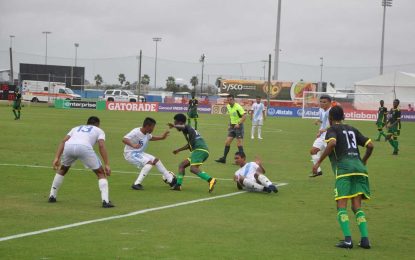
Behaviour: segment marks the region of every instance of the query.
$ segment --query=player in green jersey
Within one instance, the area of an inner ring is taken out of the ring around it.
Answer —
[[[378,132],[378,136],[376,140],[376,141],[380,141],[381,136],[385,137],[386,140],[386,135],[383,131],[383,128],[386,124],[387,118],[387,114],[388,112],[386,107],[384,107],[384,101],[382,100],[380,100],[380,106],[378,110],[378,115],[376,123]]]
[[[172,188],[172,190],[180,191],[184,175],[185,175],[185,168],[190,167],[190,171],[202,179],[208,182],[209,186],[209,192],[212,192],[216,183],[216,179],[210,176],[205,172],[200,170],[200,166],[206,161],[209,156],[209,151],[207,145],[199,133],[189,125],[186,125],[186,116],[183,114],[176,114],[174,117],[174,124],[168,123],[169,128],[176,128],[177,130],[182,132],[187,142],[186,145],[173,151],[174,154],[177,154],[182,151],[186,150],[190,150],[191,154],[190,154],[189,158],[185,159],[179,166],[179,171],[177,175],[177,180],[176,184]]]
[[[189,100],[188,111],[187,113],[188,117],[188,125],[192,126],[191,125],[191,119],[195,120],[194,121],[194,125],[195,125],[194,129],[197,130],[198,124],[198,110],[197,112],[198,105],[198,101],[195,97],[195,93],[193,91],[192,95],[192,99]]]
[[[318,162],[313,167],[313,172],[317,174],[318,168],[325,158],[329,156],[335,176],[335,198],[337,205],[337,218],[345,239],[335,246],[342,248],[353,248],[353,244],[349,224],[349,220],[346,208],[348,200],[351,199],[352,208],[361,234],[360,247],[367,249],[371,247],[368,237],[367,223],[365,214],[361,208],[361,203],[362,199],[370,199],[370,192],[368,176],[366,165],[367,161],[371,155],[374,148],[373,144],[370,139],[364,136],[356,128],[341,123],[344,118],[344,114],[343,110],[339,105],[331,108],[329,115],[330,127],[327,131],[326,138],[327,146]],[[362,159],[359,152],[358,145],[366,147],[366,151]]]
[[[401,125],[401,112],[399,108],[400,103],[399,99],[395,99],[393,102],[393,107],[390,111],[390,117],[387,122],[386,126],[388,130],[387,136],[387,140],[389,140],[389,142],[394,149],[393,151],[393,155],[398,155],[399,148],[398,137],[400,135]]]
[[[17,89],[16,88],[15,95],[15,100],[13,102],[13,110],[12,110],[15,117],[15,120],[19,120],[21,115],[21,102],[22,96],[19,90]],[[16,112],[17,110],[17,114]]]

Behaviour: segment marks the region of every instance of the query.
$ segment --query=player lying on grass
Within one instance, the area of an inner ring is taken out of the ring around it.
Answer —
[[[348,200],[351,199],[352,208],[361,234],[360,247],[367,249],[371,247],[369,242],[367,224],[365,214],[361,208],[361,203],[362,199],[370,199],[370,192],[368,176],[366,165],[367,161],[371,155],[374,147],[370,139],[364,136],[355,128],[341,123],[344,118],[344,114],[343,110],[339,105],[330,109],[329,118],[331,127],[327,131],[326,138],[327,146],[321,157],[313,168],[313,172],[316,173],[320,165],[325,158],[329,156],[335,176],[335,198],[337,205],[337,218],[345,239],[335,246],[342,248],[353,248],[348,215],[346,210]],[[366,147],[366,152],[361,160],[358,145]]]
[[[235,172],[234,179],[237,185],[237,188],[241,190],[245,189],[249,191],[264,192],[268,193],[273,192],[277,193],[278,191],[277,187],[265,176],[265,170],[260,160],[258,159],[254,162],[246,162],[246,156],[244,152],[236,152],[234,158],[235,164],[240,166],[241,168]]]
[[[190,166],[190,171],[197,176],[202,179],[208,182],[209,186],[209,192],[212,192],[216,183],[216,179],[210,176],[205,172],[200,170],[200,166],[206,161],[209,156],[209,151],[207,145],[199,133],[193,128],[189,125],[186,125],[186,116],[183,114],[176,114],[174,117],[174,124],[168,123],[169,128],[176,128],[177,130],[182,132],[187,142],[186,145],[173,151],[174,154],[177,154],[182,151],[186,150],[190,150],[191,154],[190,154],[189,158],[185,159],[179,166],[179,170],[177,176],[177,183],[173,186],[172,190],[180,191],[183,180],[185,173],[185,169]]]
[[[77,159],[81,160],[85,167],[92,169],[95,174],[97,175],[99,188],[101,192],[102,207],[107,208],[115,207],[114,206],[109,199],[108,185],[107,176],[110,176],[111,172],[107,151],[105,145],[105,132],[99,128],[100,122],[99,117],[92,116],[87,121],[87,125],[82,125],[72,128],[68,134],[64,138],[59,145],[53,162],[53,168],[58,171],[55,176],[52,185],[49,198],[50,203],[56,202],[57,194],[59,189],[63,182],[64,177],[69,170],[71,166]],[[98,142],[99,151],[103,160],[105,165],[105,170],[103,167],[100,160],[92,148]]]
[[[162,175],[163,180],[172,187],[176,183],[176,179],[172,173],[167,170],[160,160],[152,155],[145,153],[145,151],[148,145],[149,141],[154,141],[163,140],[167,138],[169,131],[165,131],[162,136],[154,136],[151,134],[155,128],[156,122],[153,118],[147,117],[143,122],[142,128],[135,128],[125,135],[122,141],[125,145],[124,152],[124,156],[125,160],[141,169],[141,170],[136,180],[132,186],[133,189],[138,190],[142,190],[143,188],[142,182],[154,165]]]

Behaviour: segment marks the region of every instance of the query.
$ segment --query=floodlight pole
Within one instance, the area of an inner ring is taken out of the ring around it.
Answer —
[[[156,45],[155,62],[155,71],[154,84],[154,88],[156,88],[157,84],[157,63],[158,47],[158,42],[162,40],[162,38],[160,37],[154,37],[153,40],[154,41]]]
[[[323,74],[324,58],[322,57],[320,57],[321,62],[320,65],[320,88],[321,89],[317,90],[321,92],[322,91],[323,83]]]
[[[267,104],[267,109],[269,109],[270,105],[270,100],[271,84],[271,54],[269,54],[268,63],[268,83]]]
[[[200,59],[199,61],[201,62],[202,66],[201,81],[201,90],[200,95],[202,95],[203,91],[203,84],[204,68],[205,56],[206,55],[202,54]]]
[[[142,50],[140,50],[140,55],[136,58],[138,58],[138,76],[137,87],[138,99],[140,98],[141,90],[141,71],[142,55]]]
[[[51,33],[50,31],[44,31],[41,33],[45,34],[46,40],[46,44],[45,59],[45,65],[47,65],[47,61],[48,49],[48,34],[52,34]]]
[[[12,48],[13,38],[15,38],[15,36],[13,35],[9,35],[10,39],[10,46],[9,50],[10,54],[10,75],[9,80],[11,85],[12,84],[14,83],[13,68],[13,61]]]
[[[380,75],[383,75],[383,68],[384,50],[384,42],[385,28],[386,10],[387,7],[391,7],[392,5],[392,0],[382,0],[382,5],[384,9],[383,12],[383,16],[382,31],[381,48],[380,68]]]
[[[276,38],[275,46],[274,68],[274,74],[273,78],[274,80],[278,80],[279,54],[280,49],[279,45],[280,41],[280,29],[281,11],[281,4],[282,0],[278,0],[278,9],[277,14],[278,12],[277,19]]]

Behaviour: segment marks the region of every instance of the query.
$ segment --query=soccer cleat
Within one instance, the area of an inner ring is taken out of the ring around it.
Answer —
[[[375,141],[380,141],[380,138],[376,138],[378,139],[375,139]]]
[[[102,207],[105,208],[110,208],[115,207],[111,202],[110,200],[109,202],[103,201],[102,203]]]
[[[370,243],[368,239],[369,238],[362,238],[358,245],[360,247],[366,249],[370,249],[371,247]]]
[[[393,155],[398,155],[398,151],[393,151]]]
[[[340,248],[351,249],[353,248],[353,244],[352,241],[348,242],[347,242],[343,240],[340,241],[340,242],[336,244],[336,247]]]
[[[254,136],[251,136],[251,139],[254,139]]]
[[[264,186],[263,191],[267,193],[271,193],[272,191],[269,187],[265,187]]]
[[[137,190],[143,190],[144,189],[142,185],[140,184],[133,184],[131,187],[132,189]]]
[[[258,139],[262,140],[263,138],[262,137],[258,137]]]
[[[317,172],[316,174],[312,173],[312,174],[308,176],[310,177],[315,177],[323,175],[323,172],[321,171]]]
[[[172,186],[170,190],[179,191],[181,191],[181,185],[175,184],[173,187]]]
[[[216,162],[225,164],[226,163],[226,159],[223,157],[220,158],[214,161],[216,161]]]
[[[170,184],[169,182],[170,187],[171,187],[175,186],[177,182],[177,178],[175,177],[174,177],[171,182]]]
[[[352,241],[348,242],[347,242],[344,240],[340,240],[340,242],[335,245],[336,247],[340,248],[351,249],[353,248],[353,244]]]
[[[276,186],[272,184],[268,186],[268,189],[273,192],[276,193],[278,193],[278,190]]]
[[[48,200],[49,203],[53,203],[57,202],[56,198],[52,196],[50,196]]]
[[[209,182],[209,192],[210,194],[213,190],[217,182],[215,178],[212,178]]]

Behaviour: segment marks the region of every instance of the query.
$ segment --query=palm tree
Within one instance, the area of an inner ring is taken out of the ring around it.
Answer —
[[[167,91],[171,91],[176,92],[177,88],[175,81],[175,78],[173,76],[169,76],[166,81],[166,89]]]
[[[146,74],[145,73],[142,77],[141,82],[141,84],[145,85],[149,85],[150,83],[150,77]]]
[[[191,85],[194,87],[194,91],[196,91],[196,87],[198,84],[198,78],[195,76],[193,76],[190,80]]]
[[[126,80],[126,78],[124,74],[122,73],[121,72],[118,76],[118,80],[120,83],[122,87],[123,84]]]
[[[98,87],[102,84],[103,80],[101,75],[99,74],[97,74],[94,78],[97,88]]]

